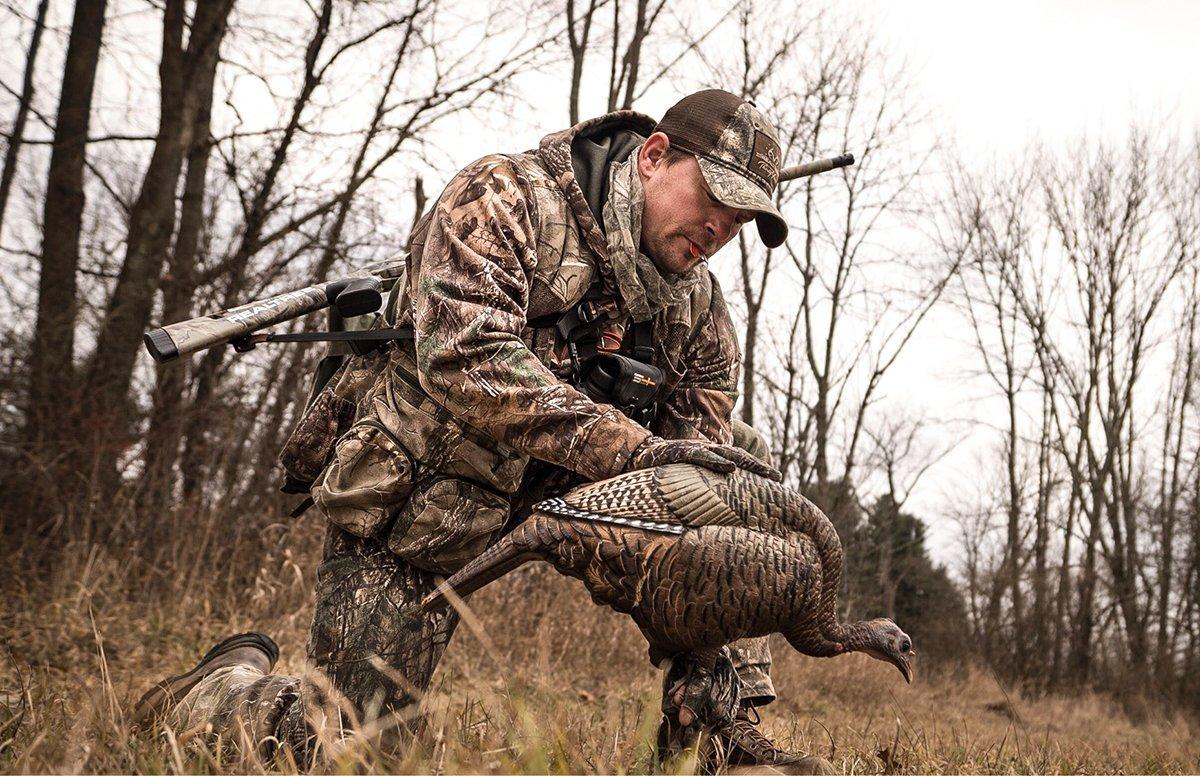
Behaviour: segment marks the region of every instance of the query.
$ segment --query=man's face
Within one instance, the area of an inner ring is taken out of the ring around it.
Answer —
[[[666,159],[666,150],[670,142],[663,133],[654,133],[645,143],[639,156],[638,167],[642,180],[645,198],[641,231],[641,249],[663,272],[684,273],[714,254],[735,236],[742,225],[752,220],[756,214],[752,211],[732,208],[719,202],[708,188],[695,158],[691,155],[668,166]]]

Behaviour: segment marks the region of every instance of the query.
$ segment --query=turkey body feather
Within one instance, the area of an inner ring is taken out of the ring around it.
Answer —
[[[562,574],[582,580],[595,602],[631,616],[648,640],[653,661],[681,652],[712,653],[734,640],[780,632],[804,655],[827,657],[858,649],[896,663],[908,679],[909,668],[886,654],[890,637],[898,653],[910,640],[887,619],[844,625],[837,622],[836,601],[844,562],[839,538],[825,514],[795,490],[742,470],[726,475],[682,464],[637,471],[575,489],[561,498],[542,502],[531,516],[489,550],[449,578],[421,604],[426,610],[446,605],[447,590],[464,597],[531,559],[548,562]]]

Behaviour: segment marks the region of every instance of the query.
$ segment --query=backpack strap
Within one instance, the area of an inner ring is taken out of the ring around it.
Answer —
[[[565,313],[543,316],[527,321],[528,327],[540,329],[554,328],[560,338],[567,346],[571,361],[571,384],[595,400],[613,404],[638,423],[649,426],[657,412],[656,392],[662,381],[662,371],[653,365],[655,353],[653,320],[632,324],[626,331],[622,349],[629,356],[599,350],[600,334],[598,323],[604,310],[602,284],[598,281],[592,284],[579,303]]]

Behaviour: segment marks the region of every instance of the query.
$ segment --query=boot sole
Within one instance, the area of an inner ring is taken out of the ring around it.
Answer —
[[[172,704],[184,696],[207,675],[206,667],[210,662],[232,650],[243,647],[256,647],[266,654],[272,669],[279,658],[279,649],[274,640],[262,633],[248,632],[228,637],[212,647],[192,669],[182,674],[171,676],[159,682],[142,695],[134,707],[133,720],[134,727],[141,727],[161,715],[160,709],[165,704]]]

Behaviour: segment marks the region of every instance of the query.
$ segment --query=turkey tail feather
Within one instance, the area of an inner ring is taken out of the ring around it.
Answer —
[[[537,559],[539,555],[530,540],[536,540],[536,533],[529,530],[531,524],[523,523],[482,554],[445,580],[420,603],[420,610],[427,612],[443,608],[450,604],[447,592],[452,592],[458,597],[465,597],[489,584],[531,560]]]

